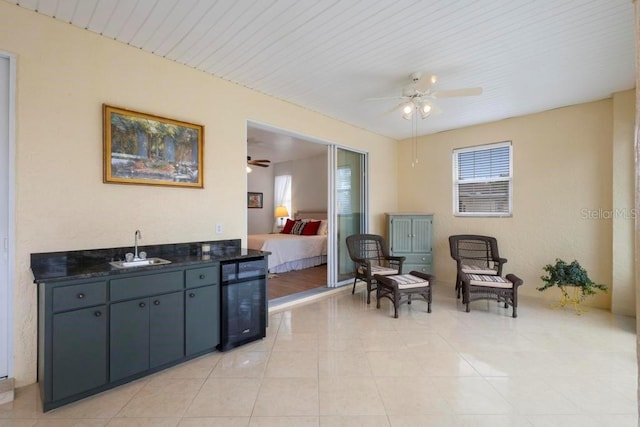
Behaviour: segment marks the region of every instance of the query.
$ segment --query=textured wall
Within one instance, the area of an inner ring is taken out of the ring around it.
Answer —
[[[296,106],[252,91],[114,41],[51,19],[5,2],[0,2],[0,49],[17,54],[16,255],[14,294],[14,347],[15,375],[18,387],[36,380],[36,290],[29,267],[29,253],[133,245],[133,231],[141,228],[145,244],[228,238],[247,239],[246,181],[246,124],[249,120],[370,152],[372,167],[379,173],[371,177],[372,192],[371,209],[373,217],[382,217],[385,211],[397,208],[396,144],[391,140]],[[204,166],[204,190],[194,189],[102,184],[102,107],[103,103],[205,125]],[[213,226],[216,222],[224,225],[224,234],[216,235]]]
[[[608,99],[423,137],[419,139],[420,163],[414,168],[410,167],[412,142],[403,140],[399,154],[400,206],[401,210],[434,212],[434,267],[438,281],[453,285],[455,278],[455,263],[449,258],[448,235],[465,233],[497,236],[501,255],[509,259],[504,272],[514,272],[523,278],[525,285],[520,289],[521,294],[557,300],[559,295],[554,288],[542,294],[535,289],[541,282],[542,267],[557,257],[570,261],[577,259],[595,281],[611,285],[612,259],[612,227],[610,218],[584,218],[586,212],[611,212],[612,205],[612,101]],[[465,218],[452,216],[452,149],[509,140],[513,142],[513,216],[509,218]],[[610,308],[610,293],[589,299],[589,303],[599,307]]]

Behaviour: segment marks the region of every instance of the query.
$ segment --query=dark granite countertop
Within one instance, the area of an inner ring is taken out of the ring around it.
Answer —
[[[231,240],[211,241],[140,246],[138,251],[146,251],[149,257],[158,257],[171,261],[170,264],[157,265],[128,268],[118,268],[111,266],[108,262],[123,260],[127,252],[133,252],[132,246],[102,249],[93,249],[31,254],[31,267],[34,277],[34,283],[56,282],[77,279],[90,279],[96,277],[154,270],[158,271],[172,268],[190,266],[203,266],[217,262],[247,258],[265,256],[271,253],[242,248],[240,238]],[[211,244],[211,256],[202,255],[201,250],[202,244]]]

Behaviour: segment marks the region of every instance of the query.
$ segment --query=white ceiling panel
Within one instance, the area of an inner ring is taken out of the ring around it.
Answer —
[[[412,122],[402,119],[399,110],[387,114],[400,100],[364,101],[376,97],[399,97],[412,72],[419,71],[438,75],[435,91],[481,86],[484,90],[481,96],[433,99],[443,112],[418,121],[418,133],[427,134],[609,97],[614,92],[633,88],[635,72],[633,4],[630,0],[381,0],[374,1],[297,0],[4,0],[92,31],[247,87],[392,138],[401,139],[411,136]]]

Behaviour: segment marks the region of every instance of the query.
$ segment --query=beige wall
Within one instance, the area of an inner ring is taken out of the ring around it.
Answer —
[[[517,273],[525,282],[521,294],[557,300],[559,296],[555,289],[541,294],[538,290],[543,265],[554,262],[556,257],[570,261],[576,258],[594,281],[612,286],[612,219],[585,219],[586,212],[612,212],[613,101],[609,99],[422,137],[419,140],[420,163],[411,169],[411,141],[402,141],[398,156],[400,209],[404,210],[434,212],[434,265],[439,284],[453,288],[456,266],[449,257],[448,235],[466,233],[497,236],[502,257],[509,258],[504,271]],[[509,218],[461,218],[452,216],[452,149],[510,140],[513,144],[514,187],[513,216]],[[598,307],[610,308],[611,293],[589,299],[589,303]]]
[[[274,198],[274,180],[276,175],[288,174],[292,176],[292,210],[289,214],[292,219],[297,211],[327,211],[328,186],[327,165],[327,153],[301,159],[273,164],[268,168],[254,167],[252,172],[247,175],[248,191],[263,192],[264,209],[248,209],[248,234],[262,234],[272,232],[276,224]]]
[[[145,244],[228,238],[247,238],[246,184],[246,122],[250,120],[370,152],[371,167],[377,172],[371,175],[371,211],[374,221],[382,218],[385,211],[397,209],[396,176],[396,147],[393,141],[298,107],[257,93],[161,58],[4,2],[0,2],[0,49],[17,55],[16,230],[16,255],[14,293],[14,373],[18,387],[36,380],[36,290],[29,267],[29,253],[131,245],[134,229],[142,229]],[[205,125],[204,190],[102,184],[102,103]],[[213,225],[223,224],[225,233],[216,236]]]
[[[272,232],[274,228],[275,222],[274,214],[275,210],[274,203],[274,176],[275,164],[270,167],[265,168],[259,167],[252,167],[252,172],[247,174],[247,190],[253,192],[259,192],[263,193],[263,209],[253,208],[247,210],[247,230],[248,234],[264,234]]]

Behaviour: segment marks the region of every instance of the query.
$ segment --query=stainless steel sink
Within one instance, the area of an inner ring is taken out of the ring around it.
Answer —
[[[165,264],[169,264],[172,262],[163,258],[152,257],[154,258],[149,258],[130,261],[114,261],[109,263],[114,267],[123,269],[124,268],[128,268],[144,266],[161,265]]]

